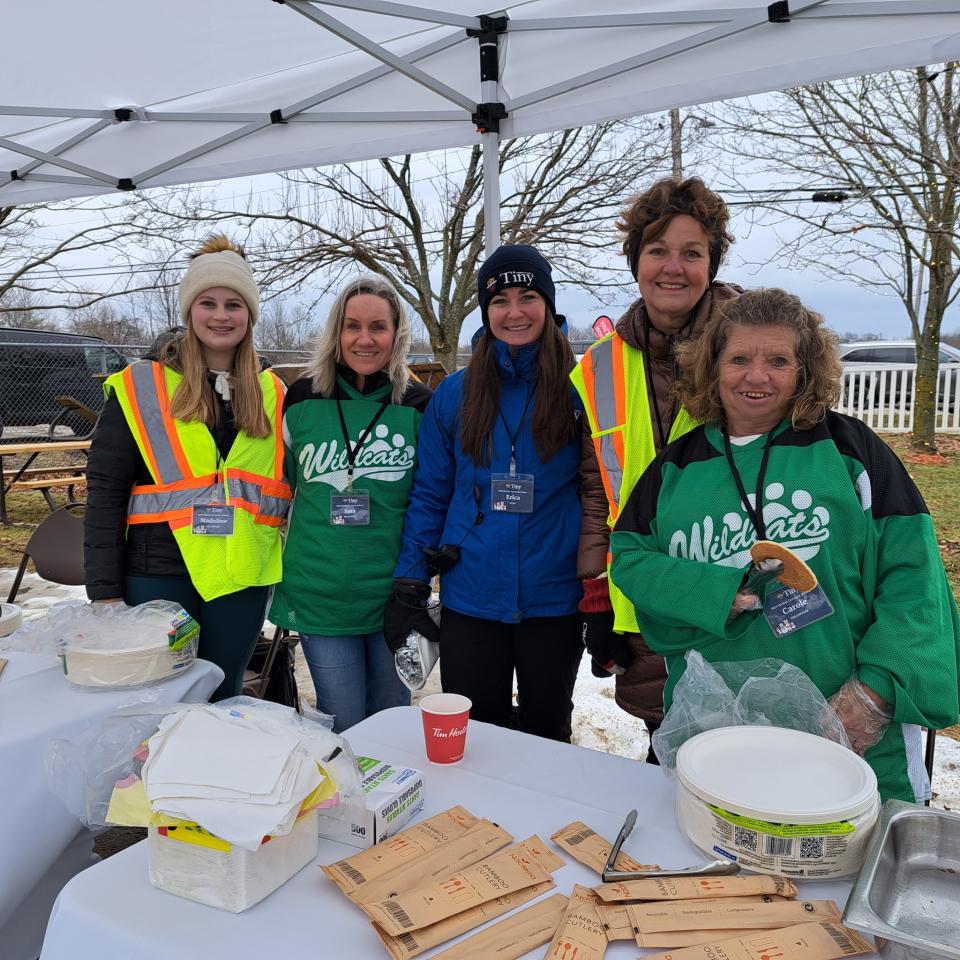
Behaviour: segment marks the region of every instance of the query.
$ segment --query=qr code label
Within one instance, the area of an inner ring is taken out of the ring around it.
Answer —
[[[750,852],[756,853],[758,849],[758,835],[756,831],[751,830],[738,826],[734,826],[734,842],[737,847]]]
[[[821,859],[824,855],[824,837],[808,837],[801,839],[799,859]]]

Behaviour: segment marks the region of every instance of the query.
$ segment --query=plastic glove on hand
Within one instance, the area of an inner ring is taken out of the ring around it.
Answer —
[[[392,655],[403,646],[411,632],[418,632],[427,639],[435,642],[439,642],[439,628],[428,613],[428,604],[431,594],[430,584],[418,580],[398,579],[394,581],[394,591],[385,609],[383,630],[385,641]]]
[[[840,720],[847,734],[851,749],[861,756],[881,739],[892,718],[893,708],[865,685],[855,678],[850,678],[828,702]]]
[[[746,592],[737,592],[735,596],[729,613],[727,617],[727,623],[729,623],[746,611],[758,609],[760,605],[760,600],[755,594]]]

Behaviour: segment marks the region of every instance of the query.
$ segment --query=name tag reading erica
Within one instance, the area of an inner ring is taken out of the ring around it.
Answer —
[[[533,511],[534,499],[534,476],[529,474],[492,473],[491,478],[491,509],[498,512],[519,513],[529,513]]]

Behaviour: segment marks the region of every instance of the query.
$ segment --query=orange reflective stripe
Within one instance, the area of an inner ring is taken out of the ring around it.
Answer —
[[[201,477],[190,477],[168,484],[147,484],[135,485],[132,489],[132,494],[138,494],[161,493],[186,489],[203,488],[214,484],[218,478],[218,474],[211,474]]]
[[[142,416],[136,397],[136,390],[133,378],[133,366],[131,363],[121,374],[134,418],[137,424],[138,432],[143,442],[144,452],[147,459],[147,464],[152,476],[159,477],[160,475],[155,458],[143,421]]]
[[[184,453],[176,427],[174,419],[170,411],[170,401],[167,391],[165,369],[160,363],[153,363],[153,370],[154,378],[159,399],[166,433],[181,475],[186,478],[193,476],[193,472]]]
[[[192,516],[192,507],[187,509],[150,513],[128,514],[126,521],[128,525],[152,523],[169,523],[172,529],[190,523]]]

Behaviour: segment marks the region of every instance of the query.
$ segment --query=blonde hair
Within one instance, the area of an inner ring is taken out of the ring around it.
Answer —
[[[183,378],[175,390],[171,402],[171,413],[177,420],[203,422],[210,430],[216,425],[220,407],[207,374],[207,366],[201,344],[194,331],[192,323],[188,323],[186,330],[167,343],[161,351],[160,362],[182,374]],[[248,324],[246,334],[236,350],[230,381],[233,417],[237,429],[254,438],[265,438],[271,435],[271,426],[265,410],[260,382],[261,364],[254,347],[252,325]]]
[[[364,275],[352,281],[340,290],[331,308],[325,326],[316,341],[313,355],[306,372],[316,393],[328,398],[333,396],[336,382],[336,364],[342,361],[340,341],[347,303],[352,297],[363,294],[375,295],[385,301],[390,308],[395,327],[394,341],[386,373],[392,386],[391,397],[392,403],[400,403],[408,387],[410,374],[406,361],[411,339],[411,325],[405,306],[393,284],[377,275]]]
[[[711,423],[726,423],[726,417],[719,393],[719,359],[734,327],[743,326],[775,326],[790,330],[795,334],[798,368],[797,392],[792,399],[790,418],[794,429],[809,429],[822,420],[838,400],[841,392],[842,368],[838,351],[838,336],[826,327],[823,316],[804,305],[798,297],[778,288],[762,288],[747,291],[737,298],[721,303],[716,316],[695,342],[687,341],[676,346],[681,373],[677,387],[682,404],[695,419]]]

